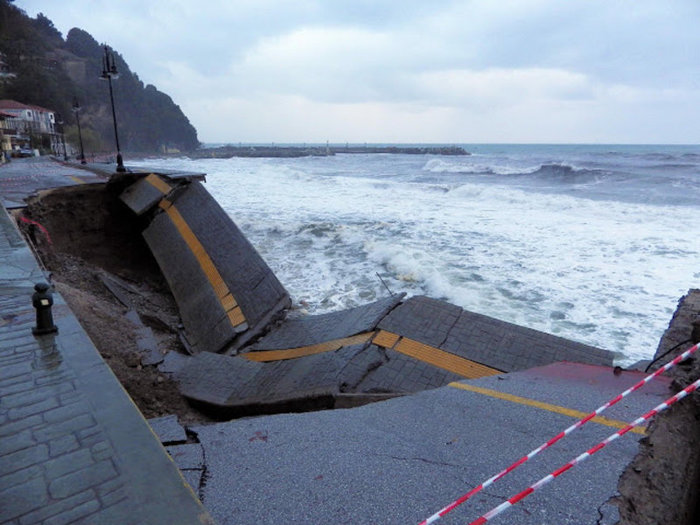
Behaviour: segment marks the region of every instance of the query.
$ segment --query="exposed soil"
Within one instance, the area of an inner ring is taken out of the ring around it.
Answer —
[[[640,451],[624,472],[620,480],[618,505],[621,525],[695,525],[700,521],[700,394],[695,393],[682,400],[655,418],[650,425],[648,436],[641,441]],[[694,326],[700,319],[700,290],[691,290],[680,302],[679,307],[661,341],[656,355],[659,359],[651,369],[656,369],[686,350],[699,339],[700,334]],[[693,357],[671,369],[668,373],[674,379],[672,386],[675,391],[680,391],[700,377],[700,358]]]
[[[156,365],[143,365],[137,342],[140,328],[124,316],[129,309],[105,286],[102,279],[111,277],[124,284],[121,290],[145,326],[151,328],[159,352],[163,355],[170,351],[185,352],[177,332],[180,322],[173,297],[140,233],[142,224],[117,198],[120,187],[98,184],[55,189],[32,199],[20,215],[39,223],[47,230],[48,236],[37,226],[18,221],[27,238],[32,241],[43,263],[52,274],[52,282],[69,305],[108,365],[146,418],[177,414],[181,423],[200,423],[209,421],[208,417],[193,408],[179,392],[175,383],[167,374],[159,372]]]

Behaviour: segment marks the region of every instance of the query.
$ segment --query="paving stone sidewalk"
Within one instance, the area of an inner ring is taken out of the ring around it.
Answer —
[[[24,198],[39,190],[64,186],[89,183],[104,182],[109,178],[105,175],[72,165],[52,161],[43,157],[38,158],[16,159],[5,165],[0,166],[0,203],[8,209],[25,206]]]
[[[46,279],[4,208],[0,206],[0,523],[14,525],[80,523],[111,524],[152,523],[214,523],[186,483],[135,406],[102,359],[60,295],[54,294],[54,320],[59,329],[58,334],[34,336],[35,314],[31,302],[34,283]]]

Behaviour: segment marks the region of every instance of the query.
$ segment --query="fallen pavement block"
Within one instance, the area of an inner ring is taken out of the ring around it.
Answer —
[[[163,444],[183,443],[188,439],[184,428],[179,423],[176,415],[170,415],[157,418],[148,419],[147,422]]]

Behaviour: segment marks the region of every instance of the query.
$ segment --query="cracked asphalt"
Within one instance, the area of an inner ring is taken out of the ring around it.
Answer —
[[[258,417],[192,428],[205,450],[206,464],[201,499],[220,524],[287,523],[346,523],[381,524],[418,523],[524,455],[577,420],[567,415],[452,387],[442,388],[353,409]],[[641,434],[628,434],[494,519],[493,523],[605,525],[617,522],[617,509],[606,502],[616,494],[617,479],[636,452]],[[618,377],[611,370],[595,367],[599,376],[578,376],[575,367],[563,370],[555,367],[474,380],[467,383],[590,412],[644,376],[626,372]],[[468,523],[613,433],[617,429],[591,422],[488,488],[440,520],[440,523]],[[627,423],[668,397],[667,381],[654,382],[618,404],[613,416]]]

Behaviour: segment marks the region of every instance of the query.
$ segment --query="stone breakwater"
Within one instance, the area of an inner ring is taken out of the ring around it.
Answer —
[[[453,156],[458,155],[469,155],[469,152],[458,146],[365,146],[351,145],[339,146],[335,145],[323,146],[306,146],[242,145],[236,146],[228,145],[222,147],[202,149],[187,154],[191,158],[220,158],[243,157],[257,157],[288,158],[314,156],[331,156],[337,154],[398,154],[421,155],[425,154]]]

